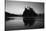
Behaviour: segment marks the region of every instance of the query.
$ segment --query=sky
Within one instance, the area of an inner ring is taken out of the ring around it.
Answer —
[[[25,9],[25,7],[29,6],[29,7],[33,8],[33,9],[37,14],[45,12],[44,11],[44,4],[42,3],[35,2],[31,2],[21,1],[17,1],[9,0],[11,1],[6,1],[6,10],[4,10],[10,13],[15,14],[22,15]]]

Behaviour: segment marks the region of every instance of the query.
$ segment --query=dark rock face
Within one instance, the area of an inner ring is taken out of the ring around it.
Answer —
[[[29,26],[33,25],[35,21],[35,18],[34,17],[38,16],[33,10],[32,8],[29,8],[29,11],[26,7],[25,10],[23,13],[23,19],[25,26],[28,24],[29,24]]]
[[[39,18],[40,17],[44,19],[44,12],[43,14],[39,14]]]

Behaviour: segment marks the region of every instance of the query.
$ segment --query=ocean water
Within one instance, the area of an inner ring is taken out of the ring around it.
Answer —
[[[26,29],[29,28],[27,29],[32,28],[39,28],[39,26],[43,26],[43,19],[38,17],[35,18],[36,21],[35,22],[33,26],[32,27],[24,26],[23,17],[8,17],[11,18],[15,18],[7,21],[6,22],[6,29],[10,29],[8,30],[12,29],[10,30],[15,29]]]

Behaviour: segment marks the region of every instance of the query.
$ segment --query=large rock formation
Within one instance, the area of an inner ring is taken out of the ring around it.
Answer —
[[[29,23],[29,26],[33,25],[35,21],[35,18],[34,17],[38,16],[33,10],[32,8],[27,9],[26,7],[25,10],[23,13],[23,20],[25,25],[28,25]]]

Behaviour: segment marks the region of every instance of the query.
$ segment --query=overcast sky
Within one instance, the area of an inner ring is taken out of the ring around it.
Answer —
[[[6,11],[13,14],[23,14],[23,12],[26,6],[28,6],[32,8],[33,8],[34,11],[39,14],[39,13],[43,13],[44,9],[44,7],[43,3],[38,3],[32,2],[28,2],[16,1],[7,1],[6,4]]]

